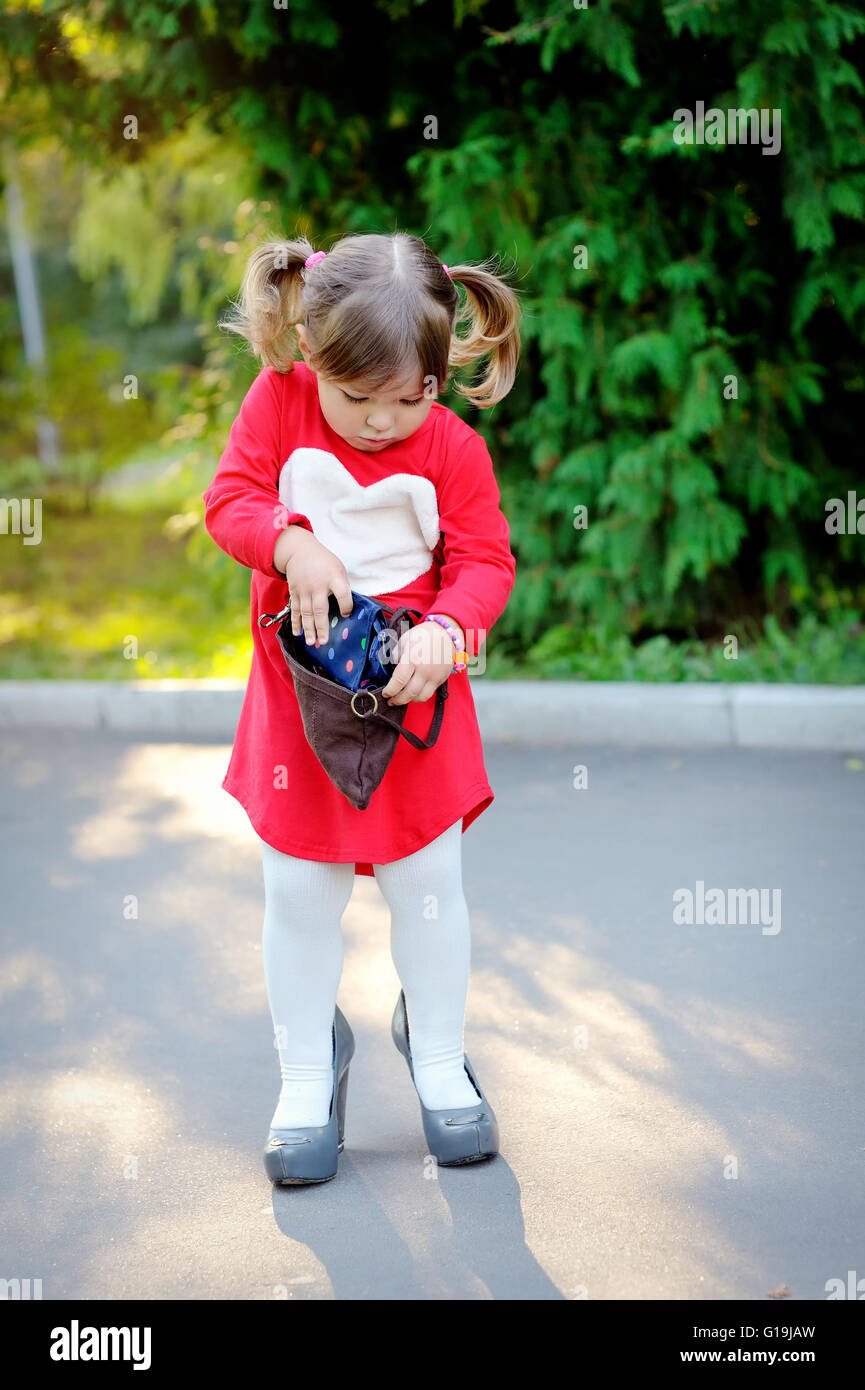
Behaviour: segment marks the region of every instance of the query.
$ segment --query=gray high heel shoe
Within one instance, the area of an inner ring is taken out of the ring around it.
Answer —
[[[274,1183],[284,1185],[324,1182],[336,1176],[338,1168],[338,1155],[344,1149],[344,1126],[349,1066],[355,1050],[354,1035],[345,1017],[337,1005],[332,1030],[333,1044],[333,1086],[328,1122],[322,1126],[294,1128],[270,1128],[264,1155],[265,1170]]]
[[[419,1096],[424,1132],[429,1151],[441,1166],[454,1166],[474,1162],[494,1156],[499,1152],[499,1132],[495,1113],[483,1094],[467,1055],[464,1059],[466,1072],[479,1097],[478,1105],[459,1108],[430,1110],[425,1107]],[[406,1058],[413,1081],[414,1077],[409,1040],[409,1031],[404,993],[401,989],[392,1020],[392,1038],[398,1050]]]

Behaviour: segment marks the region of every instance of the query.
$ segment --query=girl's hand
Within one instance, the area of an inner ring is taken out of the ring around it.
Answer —
[[[273,561],[275,568],[284,571],[288,583],[292,630],[295,637],[300,635],[302,625],[306,643],[324,644],[328,640],[330,626],[329,597],[331,593],[337,598],[342,616],[347,616],[352,612],[353,602],[346,570],[341,560],[303,527],[293,525],[281,533],[275,545]]]
[[[451,673],[454,661],[455,645],[446,631],[435,621],[422,621],[402,635],[396,646],[397,665],[394,674],[381,692],[391,705],[402,705],[412,701],[422,702],[430,698]]]

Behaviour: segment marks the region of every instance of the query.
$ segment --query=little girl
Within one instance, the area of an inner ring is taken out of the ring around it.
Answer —
[[[374,875],[391,910],[391,953],[402,987],[391,1032],[410,1067],[430,1150],[442,1164],[470,1162],[498,1152],[497,1124],[462,1048],[470,959],[470,923],[461,879],[461,835],[493,801],[465,662],[475,655],[507,603],[516,568],[489,451],[478,433],[436,399],[453,367],[488,358],[482,380],[457,390],[483,409],[494,405],[512,388],[519,351],[518,304],[513,290],[482,265],[444,266],[420,238],[403,234],[345,236],[326,254],[302,239],[267,243],[252,254],[227,327],[247,339],[263,366],[243,400],[213,481],[204,495],[206,527],[219,547],[251,570],[252,668],[223,787],[243,805],[262,844],[265,897],[263,962],[283,1082],[265,1153],[265,1170],[278,1183],[322,1181],[335,1176],[343,1139],[346,1084],[355,1039],[335,1000],[343,966],[342,918],[357,874]],[[426,738],[437,686],[450,679],[442,731],[432,750],[419,751],[402,738],[367,809],[357,810],[330,781],[306,740],[290,673],[273,630],[258,627],[258,615],[291,606],[292,632],[317,645],[328,639],[330,595],[344,616],[352,611],[351,590],[423,615],[396,647],[396,669],[382,696],[406,707],[403,727]],[[466,292],[462,310],[455,282]]]

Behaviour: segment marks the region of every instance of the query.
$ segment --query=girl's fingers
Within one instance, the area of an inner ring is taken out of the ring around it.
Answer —
[[[315,618],[310,599],[305,596],[301,601],[301,616],[303,628],[303,633],[305,640],[308,645],[313,645],[315,641]]]
[[[394,698],[390,703],[402,705],[406,704],[418,698],[426,683],[425,678],[419,673],[414,673],[399,695]]]
[[[426,702],[436,690],[436,685],[428,681],[424,681],[417,693],[413,694],[411,698],[416,702]]]
[[[328,640],[330,626],[329,601],[329,590],[323,590],[316,593],[313,600],[313,608],[315,635],[319,643],[323,645]]]
[[[395,698],[400,696],[412,678],[413,670],[409,662],[400,660],[397,665],[390,679],[382,689],[382,693],[385,698],[389,698],[398,703],[402,702]]]
[[[351,588],[349,584],[346,580],[341,579],[334,582],[331,590],[337,599],[342,616],[349,616],[353,610],[353,601]]]

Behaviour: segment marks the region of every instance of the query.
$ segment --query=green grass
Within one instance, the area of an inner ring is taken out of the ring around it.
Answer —
[[[213,472],[213,460],[202,461],[102,499],[91,514],[69,511],[46,499],[43,509],[41,544],[27,547],[19,536],[0,535],[0,678],[133,679],[152,678],[247,677],[252,649],[249,615],[249,572],[222,553],[203,529],[201,493]],[[856,612],[839,605],[819,617],[808,613],[793,632],[785,632],[771,616],[760,629],[753,624],[729,625],[739,644],[736,659],[726,658],[723,642],[674,642],[662,635],[636,645],[624,633],[562,624],[543,633],[518,664],[492,638],[484,679],[522,678],[659,681],[748,681],[865,684],[865,628]]]
[[[177,677],[243,677],[248,674],[252,643],[248,603],[242,596],[249,574],[240,570],[239,598],[223,603],[211,593],[206,568],[193,565],[188,554],[189,535],[182,522],[172,524],[164,511],[101,510],[93,515],[57,513],[43,508],[42,543],[26,547],[18,536],[0,536],[0,674],[1,678],[131,679]]]

